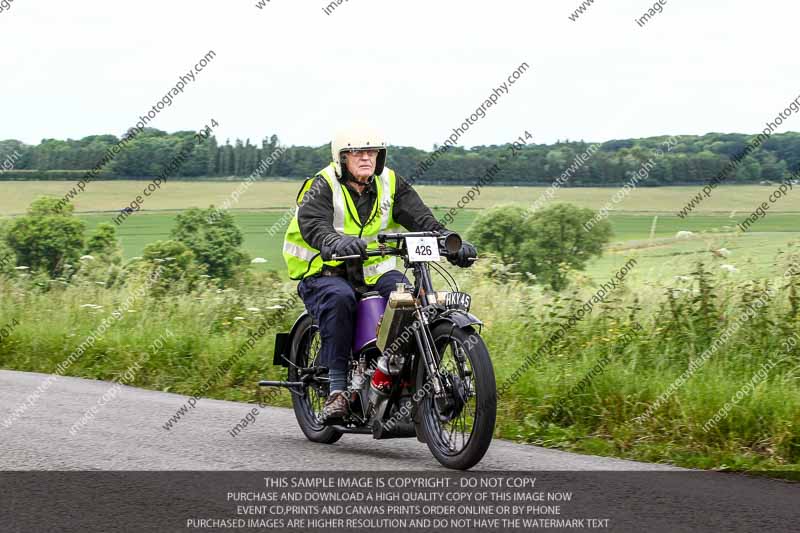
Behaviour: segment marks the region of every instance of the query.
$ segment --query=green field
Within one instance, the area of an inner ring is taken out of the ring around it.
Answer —
[[[234,217],[245,238],[244,247],[247,253],[254,257],[262,257],[267,259],[268,263],[254,267],[283,271],[283,260],[281,255],[284,227],[272,237],[266,231],[284,215],[284,210],[240,211],[233,211]],[[122,244],[125,257],[129,258],[140,255],[145,245],[153,241],[168,239],[170,230],[174,225],[175,213],[155,213],[153,214],[138,214],[125,221],[118,229],[118,235]],[[107,214],[84,214],[79,217],[86,221],[88,227],[92,228],[103,222],[110,222],[112,217]],[[456,231],[465,229],[475,216],[476,211],[471,211],[458,218],[452,226]]]
[[[193,206],[206,207],[211,204],[220,205],[240,185],[238,180],[213,182],[195,182],[175,181],[164,185],[160,191],[147,198],[143,209],[147,211],[178,210]],[[120,180],[91,182],[74,201],[76,212],[115,211],[124,207],[141,192],[147,181]],[[699,186],[640,188],[633,192],[617,206],[621,211],[643,213],[674,213],[699,191]],[[767,198],[774,186],[748,186],[722,186],[697,209],[698,213],[746,214]],[[3,193],[0,197],[0,215],[21,214],[32,200],[41,195],[63,196],[75,183],[61,181],[2,182]],[[239,209],[286,209],[291,205],[302,180],[288,180],[256,182],[242,195],[235,207]],[[484,187],[472,207],[480,209],[504,203],[531,205],[545,191],[546,187]],[[599,209],[617,192],[618,188],[565,188],[557,191],[554,201],[570,202],[583,207]],[[429,206],[454,207],[457,201],[471,187],[418,185],[416,188]],[[791,193],[772,208],[777,212],[789,212],[800,213],[800,196]]]
[[[607,277],[628,256],[636,257],[640,264],[637,274],[648,281],[659,282],[676,275],[683,275],[699,260],[732,264],[747,274],[759,277],[774,275],[773,260],[778,252],[800,237],[800,214],[773,213],[757,224],[758,232],[738,234],[733,231],[730,217],[723,215],[701,215],[683,220],[671,216],[659,215],[652,242],[649,237],[654,215],[630,214],[611,215],[610,220],[615,235],[607,253],[591,261],[586,272],[593,278]],[[284,264],[281,255],[282,231],[270,237],[267,230],[280,219],[284,210],[234,211],[234,216],[245,237],[244,248],[251,257],[264,257],[268,263],[252,266],[258,270],[276,270],[283,274]],[[126,259],[140,255],[145,245],[153,241],[168,239],[170,230],[174,225],[175,213],[136,214],[121,225],[118,231]],[[460,213],[450,227],[457,231],[465,231],[479,211],[468,209]],[[90,228],[110,220],[110,215],[85,214],[80,217],[85,220]],[[690,240],[677,240],[673,237],[679,229],[697,232],[697,237]],[[723,259],[712,254],[711,249],[727,248],[731,253],[729,257]],[[437,215],[441,215],[442,210],[436,209]]]
[[[759,204],[767,198],[775,186],[731,186],[718,188],[713,196],[697,209],[698,214],[681,220],[673,213],[698,191],[698,187],[641,188],[623,200],[609,218],[614,234],[608,253],[588,264],[587,273],[593,278],[605,277],[614,270],[623,256],[635,256],[642,264],[638,274],[650,282],[661,281],[686,272],[699,259],[731,264],[745,273],[759,276],[775,274],[772,267],[775,255],[800,236],[800,196],[790,194],[772,207],[767,217],[759,221],[748,234],[737,234],[734,228]],[[168,238],[177,211],[194,206],[220,205],[238,187],[238,180],[213,182],[172,182],[146,200],[143,210],[127,219],[118,230],[125,258],[139,256],[147,243]],[[253,269],[284,271],[281,249],[283,226],[271,238],[267,232],[291,207],[300,179],[253,183],[231,210],[244,234],[246,252],[253,257],[264,257],[268,263],[255,265]],[[116,211],[142,190],[143,181],[93,181],[74,202],[77,211],[90,228],[112,219]],[[542,187],[486,187],[467,209],[460,210],[450,228],[464,232],[482,209],[503,204],[531,205],[546,189]],[[61,195],[71,184],[67,182],[5,182],[0,204],[0,213],[20,214],[37,195]],[[613,188],[567,188],[558,190],[555,200],[597,209],[603,206],[617,190]],[[457,203],[468,187],[419,185],[416,189],[438,216]],[[697,237],[688,241],[678,241],[673,238],[681,230],[697,232]],[[732,254],[723,260],[713,255],[711,249],[727,248]],[[656,214],[658,218],[651,240],[651,229]]]

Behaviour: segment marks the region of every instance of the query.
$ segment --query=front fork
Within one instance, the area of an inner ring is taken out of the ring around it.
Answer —
[[[428,316],[424,311],[422,307],[418,306],[415,310],[416,318],[422,326],[419,328],[414,328],[414,334],[419,354],[422,354],[424,364],[427,369],[430,376],[434,391],[438,396],[442,393],[443,387],[439,373],[438,364],[440,357],[436,348],[429,325],[430,324]]]

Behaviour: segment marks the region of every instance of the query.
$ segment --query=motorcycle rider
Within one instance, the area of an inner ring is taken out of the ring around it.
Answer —
[[[332,162],[303,184],[296,199],[298,207],[285,235],[283,255],[288,267],[290,278],[299,280],[298,292],[309,312],[318,321],[321,340],[320,365],[328,367],[330,389],[322,411],[323,420],[330,421],[345,416],[349,410],[349,400],[346,394],[346,378],[352,343],[357,291],[375,290],[387,298],[400,282],[408,283],[407,279],[396,267],[396,256],[366,257],[366,251],[378,248],[377,233],[396,230],[401,226],[410,231],[435,231],[450,233],[433,215],[410,184],[385,165],[387,156],[387,143],[374,129],[364,125],[354,125],[337,133],[331,143]],[[460,251],[448,260],[459,267],[469,267],[477,254],[475,247],[464,240]],[[363,260],[335,261],[332,256],[360,255]]]

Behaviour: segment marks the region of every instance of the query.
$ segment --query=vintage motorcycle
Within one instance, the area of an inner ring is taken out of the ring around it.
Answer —
[[[403,258],[405,269],[413,269],[414,285],[399,284],[386,301],[377,291],[360,294],[357,304],[354,337],[347,382],[352,414],[335,424],[325,424],[321,419],[322,408],[329,391],[327,368],[320,365],[319,356],[321,342],[317,323],[307,311],[301,314],[289,332],[277,334],[273,364],[288,368],[288,381],[260,381],[259,386],[286,387],[291,391],[294,411],[300,428],[310,441],[333,444],[345,433],[371,434],[376,439],[414,437],[426,443],[435,458],[444,466],[455,469],[468,469],[480,461],[489,447],[495,427],[497,395],[493,366],[487,349],[479,333],[483,323],[469,312],[471,296],[459,291],[452,276],[436,262],[442,257],[457,253],[463,240],[456,233],[412,232],[378,234],[379,247],[367,255],[395,255]],[[450,286],[450,291],[434,291],[431,269],[437,271]],[[347,256],[334,259],[355,259],[360,256]]]

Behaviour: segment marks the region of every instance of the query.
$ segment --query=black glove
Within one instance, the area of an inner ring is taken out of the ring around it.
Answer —
[[[448,261],[453,264],[460,267],[470,267],[474,261],[470,260],[478,257],[477,250],[472,244],[466,241],[462,241],[461,249],[455,254],[448,257]]]
[[[320,253],[324,261],[330,261],[334,255],[339,256],[360,255],[362,259],[367,259],[366,251],[367,249],[367,244],[364,240],[354,236],[344,235],[331,244],[322,246]]]

